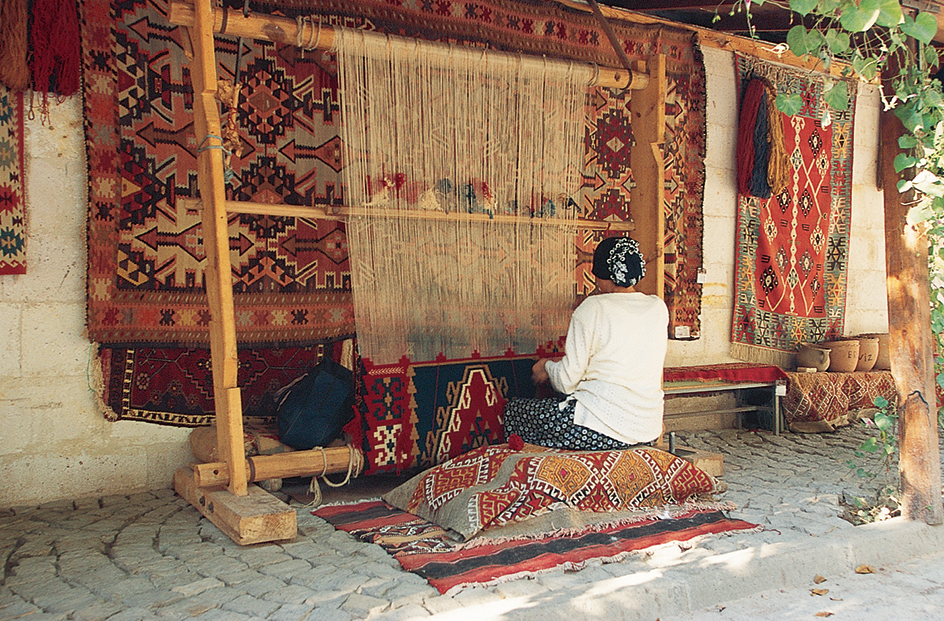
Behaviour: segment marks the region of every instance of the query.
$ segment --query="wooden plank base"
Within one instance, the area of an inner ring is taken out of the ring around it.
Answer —
[[[680,446],[675,446],[676,450],[675,454],[679,457],[688,461],[698,468],[715,477],[720,477],[724,475],[723,459],[723,455],[699,450],[688,447]]]
[[[235,542],[242,545],[293,539],[297,534],[297,513],[286,504],[255,485],[248,485],[246,496],[237,496],[222,487],[200,488],[195,483],[193,469],[180,467],[174,474],[174,490]]]

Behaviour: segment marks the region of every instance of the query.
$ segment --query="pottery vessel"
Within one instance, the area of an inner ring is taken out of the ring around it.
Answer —
[[[830,363],[830,349],[824,347],[820,344],[805,343],[801,343],[798,347],[796,358],[797,367],[804,367],[815,368],[818,372],[826,371]]]
[[[863,337],[873,337],[877,338],[879,342],[879,346],[873,370],[890,370],[891,367],[890,362],[889,333],[866,333],[858,336]]]
[[[828,369],[831,372],[851,372],[855,370],[858,364],[859,350],[859,340],[845,340],[824,342],[821,345],[830,349],[830,363]]]
[[[879,339],[876,337],[869,337],[861,335],[855,338],[859,343],[859,352],[857,365],[855,371],[871,371],[873,368],[877,359],[879,348]]]

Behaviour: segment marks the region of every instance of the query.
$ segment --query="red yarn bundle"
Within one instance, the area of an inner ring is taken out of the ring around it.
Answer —
[[[33,0],[32,9],[32,24],[30,30],[30,43],[32,54],[30,65],[33,90],[65,96],[75,94],[79,90],[80,48],[80,40],[77,7],[75,0]]]

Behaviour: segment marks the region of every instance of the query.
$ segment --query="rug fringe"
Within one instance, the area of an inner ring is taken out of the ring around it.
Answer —
[[[93,394],[93,399],[96,406],[107,421],[112,422],[118,421],[120,417],[107,403],[105,397],[106,388],[99,344],[93,342],[90,346],[87,373],[87,379],[89,387]]]
[[[541,539],[549,537],[567,537],[589,532],[597,532],[615,527],[626,526],[656,519],[677,519],[683,515],[694,512],[721,511],[733,511],[738,506],[731,502],[716,502],[698,501],[679,505],[674,505],[648,510],[641,510],[637,513],[621,518],[584,525],[545,531],[497,537],[488,537],[485,531],[476,535],[472,539],[455,545],[455,549],[469,549],[489,545],[518,541],[523,541]]]

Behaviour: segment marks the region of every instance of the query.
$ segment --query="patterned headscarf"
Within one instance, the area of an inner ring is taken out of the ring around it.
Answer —
[[[628,237],[611,237],[603,240],[597,247],[594,253],[592,271],[593,275],[599,278],[613,281],[617,286],[624,287],[635,286],[645,275],[645,260],[640,252],[638,242]]]

